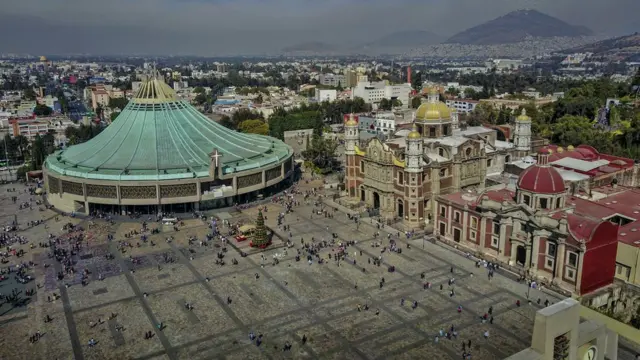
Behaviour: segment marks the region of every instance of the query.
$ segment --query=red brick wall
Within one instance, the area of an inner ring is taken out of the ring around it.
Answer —
[[[613,282],[615,271],[618,240],[617,242],[618,226],[608,221],[604,221],[598,225],[592,234],[591,239],[587,244],[587,249],[584,255],[580,293],[581,295],[592,292]]]

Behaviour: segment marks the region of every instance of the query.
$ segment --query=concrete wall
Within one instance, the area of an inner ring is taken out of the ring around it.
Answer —
[[[152,181],[116,181],[84,179],[66,176],[49,171],[45,167],[44,172],[45,186],[49,203],[60,210],[67,212],[77,211],[83,206],[87,212],[89,203],[120,205],[148,205],[194,203],[206,200],[221,198],[211,194],[202,195],[202,183],[215,181],[219,177],[210,177],[182,180]],[[260,190],[283,181],[287,177],[293,174],[294,165],[291,163],[290,174],[285,174],[285,163],[294,161],[291,157],[276,165],[256,171],[255,170],[237,173],[222,177],[223,180],[232,180],[232,187],[226,189],[221,196],[226,197],[245,194]],[[196,184],[196,193],[192,196],[161,197],[161,186],[174,185]],[[155,187],[155,196],[148,198],[122,198],[122,190],[126,187]],[[117,190],[117,197],[92,197],[87,195],[87,188],[88,184],[92,185],[115,186]],[[254,174],[261,174],[261,181],[254,185],[238,188],[238,178]],[[62,181],[67,181],[82,184],[82,195],[64,192],[62,185]],[[266,179],[266,171],[280,167],[280,175],[268,181]],[[52,192],[53,187],[49,183],[50,178],[58,181],[58,193]]]
[[[619,242],[617,251],[616,264],[617,262],[615,277],[622,280],[636,285],[640,285],[640,246],[635,246],[620,242]]]

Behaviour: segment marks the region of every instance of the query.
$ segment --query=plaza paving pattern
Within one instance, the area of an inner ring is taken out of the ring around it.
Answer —
[[[471,262],[456,255],[450,256],[439,246],[417,239],[408,241],[413,247],[406,249],[407,239],[401,239],[402,254],[384,253],[382,267],[369,264],[366,258],[380,254],[380,248],[372,247],[377,229],[366,220],[358,228],[340,212],[332,219],[311,215],[311,206],[301,206],[286,217],[297,249],[301,240],[329,240],[334,231],[342,240],[357,240],[357,245],[347,248],[357,264],[346,262],[309,265],[304,258],[296,263],[294,249],[289,249],[286,256],[280,240],[264,253],[268,260],[277,254],[283,257],[276,267],[269,261],[262,268],[260,252],[242,259],[235,244],[229,248],[224,266],[215,265],[217,248],[189,246],[186,239],[192,235],[202,239],[209,229],[200,220],[190,220],[177,233],[168,227],[151,238],[157,245],[144,244],[122,254],[116,251],[116,242],[106,242],[109,232],[121,241],[125,232],[141,227],[138,222],[109,224],[77,220],[90,232],[89,246],[79,254],[76,270],[91,270],[91,282],[85,287],[76,280],[55,281],[55,271],[59,266],[41,254],[35,256],[37,282],[43,285],[33,303],[22,313],[16,312],[0,318],[3,336],[0,358],[11,359],[283,359],[460,359],[463,343],[471,340],[473,359],[499,359],[526,348],[530,342],[536,305],[527,305],[523,295],[504,281],[488,281],[484,269],[476,269]],[[284,238],[289,234],[277,230],[276,215],[282,208],[270,204],[266,224]],[[453,325],[457,328],[459,339],[434,341],[435,334]],[[257,208],[233,214],[233,221],[255,219]],[[478,318],[493,305],[495,321],[493,325],[481,323]],[[250,344],[248,331],[264,334],[264,342],[260,348]],[[39,342],[30,345],[28,335],[38,330],[45,334]],[[50,220],[48,232],[61,233],[61,223]],[[455,297],[449,297],[447,280],[455,277]],[[170,253],[177,261],[172,264],[163,264],[163,253]],[[281,352],[285,340],[294,345],[290,352]],[[61,295],[60,299],[49,303],[46,298],[54,293]],[[358,312],[357,304],[368,304],[371,310]],[[423,291],[422,281],[432,282],[433,288]],[[106,252],[117,254],[116,260],[105,260]],[[191,312],[184,309],[185,300],[195,306]],[[155,331],[151,340],[143,339],[146,331]],[[160,321],[167,327],[161,332],[155,328]],[[92,337],[99,343],[93,347],[86,345]],[[394,273],[387,272],[387,264],[397,267]],[[310,339],[305,346],[300,343],[304,334]],[[412,300],[418,300],[418,309],[411,310]],[[88,324],[100,319],[105,322],[93,327]],[[139,259],[139,264],[133,266],[129,256]],[[387,282],[380,290],[379,281],[383,276]],[[324,258],[334,249],[328,248],[321,253]],[[483,338],[484,330],[491,332],[488,341]],[[515,307],[515,299],[520,299],[524,306]],[[114,320],[106,321],[111,313],[118,314]],[[457,305],[464,307],[461,315],[456,312]],[[227,306],[226,297],[232,297],[233,303]],[[96,277],[101,273],[106,277],[101,282]],[[54,319],[44,324],[46,314]],[[421,281],[420,272],[426,272],[426,279]],[[239,261],[238,265],[230,264],[233,257]],[[164,241],[169,236],[174,236],[174,242]],[[400,305],[400,298],[406,298],[405,306]]]

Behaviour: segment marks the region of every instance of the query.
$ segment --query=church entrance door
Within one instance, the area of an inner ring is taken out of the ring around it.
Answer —
[[[404,215],[404,211],[403,204],[402,200],[398,200],[397,205],[397,214],[398,218],[403,219]]]
[[[379,209],[380,207],[380,197],[378,193],[376,192],[374,192],[373,195],[373,208],[375,209]]]
[[[361,189],[360,198],[361,201],[364,202],[366,197],[366,195],[365,197],[366,193],[364,189]]]
[[[516,262],[518,265],[525,266],[526,260],[526,250],[524,246],[520,245],[518,245],[516,251]]]

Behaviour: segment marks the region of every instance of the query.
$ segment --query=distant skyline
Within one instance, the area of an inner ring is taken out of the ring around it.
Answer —
[[[640,11],[640,1],[636,0],[427,0],[398,0],[392,1],[370,0],[111,0],[21,0],[4,2],[0,19],[0,52],[18,52],[38,54],[66,54],[70,53],[119,54],[195,55],[214,56],[219,55],[277,53],[284,47],[300,43],[316,41],[336,45],[362,45],[394,32],[409,30],[426,30],[445,37],[518,9],[528,8],[535,9],[575,25],[583,25],[602,35],[619,35],[640,31],[637,16]]]

